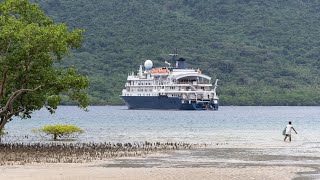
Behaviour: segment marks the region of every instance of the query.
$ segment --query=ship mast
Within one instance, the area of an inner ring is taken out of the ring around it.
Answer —
[[[172,56],[172,59],[171,62],[172,60],[171,64],[175,64],[175,57],[179,56],[178,55],[177,48],[176,49],[175,47],[174,52],[173,54],[169,54],[169,56]]]

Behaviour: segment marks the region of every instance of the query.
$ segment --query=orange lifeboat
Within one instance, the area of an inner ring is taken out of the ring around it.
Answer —
[[[166,69],[155,69],[151,70],[151,73],[154,74],[161,74],[168,73],[168,70]]]

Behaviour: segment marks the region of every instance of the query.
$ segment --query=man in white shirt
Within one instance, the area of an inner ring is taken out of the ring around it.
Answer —
[[[290,120],[287,126],[286,124],[285,136],[284,141],[286,141],[286,138],[289,137],[289,141],[291,142],[291,129],[294,130],[295,133],[297,134],[296,130],[293,128],[291,121]]]

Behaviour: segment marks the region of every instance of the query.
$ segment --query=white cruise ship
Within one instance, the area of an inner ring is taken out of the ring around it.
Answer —
[[[141,64],[137,73],[132,72],[127,78],[127,81],[121,95],[122,98],[129,109],[169,109],[192,110],[218,110],[218,97],[216,91],[218,79],[215,80],[213,85],[212,78],[204,74],[198,69],[187,69],[185,59],[180,58],[175,60],[176,64],[173,68],[170,63],[166,62],[165,61],[166,67],[160,67],[154,68],[152,60],[146,60],[143,67]],[[177,54],[172,54],[174,60]]]

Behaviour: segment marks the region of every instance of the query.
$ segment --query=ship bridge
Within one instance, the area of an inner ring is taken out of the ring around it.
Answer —
[[[195,82],[203,84],[211,84],[211,77],[200,73],[194,70],[193,71],[193,72],[182,73],[182,72],[177,73],[173,73],[173,77],[179,84],[182,83],[193,83]]]
[[[176,75],[175,78],[176,80],[183,79],[196,79],[201,78],[205,79],[209,81],[211,80],[211,77],[203,74],[198,74],[199,73],[195,74],[184,74]]]

